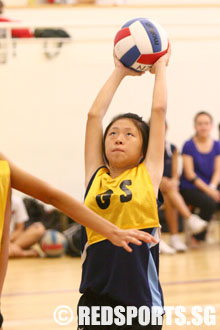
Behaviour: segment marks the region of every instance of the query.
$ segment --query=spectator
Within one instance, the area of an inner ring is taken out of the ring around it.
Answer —
[[[39,242],[45,231],[45,227],[41,222],[29,223],[28,220],[29,218],[23,201],[21,197],[13,194],[12,195],[11,217],[10,230],[9,257],[35,257],[39,256],[36,250],[31,248],[33,244]]]
[[[199,208],[199,216],[207,221],[210,221],[220,202],[220,193],[217,188],[220,181],[220,145],[219,141],[215,141],[211,136],[211,132],[213,124],[213,118],[208,112],[202,111],[197,113],[194,119],[195,136],[189,140],[185,142],[182,152],[183,162],[183,171],[180,182],[180,191],[186,203],[194,207]],[[198,245],[199,241],[205,240],[206,234],[206,230],[195,236],[191,243]]]
[[[176,252],[185,252],[187,249],[187,247],[181,240],[178,233],[178,211],[187,223],[188,230],[192,233],[198,233],[204,230],[207,225],[205,221],[199,218],[198,216],[191,213],[179,191],[178,158],[178,153],[176,147],[172,144],[166,141],[165,147],[164,158],[164,171],[162,181],[161,179],[160,189],[163,194],[164,199],[165,211],[164,209],[165,216],[171,236],[170,237],[170,247],[163,241],[160,247],[161,254],[162,253],[172,254]],[[166,132],[168,126],[166,122]]]

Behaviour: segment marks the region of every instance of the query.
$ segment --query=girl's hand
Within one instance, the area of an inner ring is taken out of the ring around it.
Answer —
[[[153,236],[146,232],[139,230],[135,229],[131,229],[123,230],[118,228],[118,230],[112,234],[108,238],[114,245],[122,247],[128,252],[132,252],[132,251],[131,247],[127,244],[131,243],[136,245],[140,245],[143,243],[140,241],[145,241],[143,242],[148,243],[154,242],[152,243],[158,243],[158,242]]]
[[[120,61],[117,57],[114,51],[113,53],[114,61],[116,70],[120,70],[121,73],[125,76],[140,76],[144,74],[146,72],[138,72],[123,65],[122,61],[121,63]]]
[[[167,53],[160,57],[153,65],[150,71],[153,74],[155,74],[158,67],[158,66],[163,65],[168,66],[170,57],[171,55],[171,46],[169,42],[168,50]]]

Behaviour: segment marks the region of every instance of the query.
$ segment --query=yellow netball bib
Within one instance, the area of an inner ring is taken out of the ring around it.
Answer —
[[[7,200],[8,191],[10,179],[10,169],[7,161],[0,161],[0,244],[1,242],[4,224],[5,212]]]
[[[142,229],[146,228],[159,227],[159,223],[156,199],[154,189],[148,172],[144,164],[140,163],[137,167],[127,170],[119,176],[115,178],[111,178],[106,167],[100,168],[97,172],[92,182],[84,203],[88,207],[96,213],[105,218],[122,229]],[[91,244],[107,239],[106,238],[90,229],[86,228],[88,239],[88,243]]]

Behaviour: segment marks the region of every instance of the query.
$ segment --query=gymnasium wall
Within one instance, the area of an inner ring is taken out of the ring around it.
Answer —
[[[168,71],[168,88],[169,92],[168,115],[168,139],[176,144],[181,149],[182,143],[193,134],[192,119],[196,112],[202,109],[209,111],[215,117],[214,137],[218,137],[217,125],[220,121],[219,79],[220,75],[220,1],[196,1],[188,5],[160,0],[147,6],[127,6],[64,7],[8,8],[5,12],[5,16],[22,21],[32,28],[36,26],[63,26],[71,33],[73,41],[62,46],[60,55],[52,59],[45,58],[43,41],[21,40],[16,43],[16,50],[10,43],[4,51],[7,53],[7,63],[0,65],[1,117],[0,136],[1,146],[0,150],[20,166],[82,200],[84,192],[83,156],[85,124],[88,111],[99,89],[113,68],[112,49],[114,35],[121,24],[132,17],[145,17],[154,18],[162,24],[167,31],[172,44],[172,57]],[[120,87],[105,120],[105,125],[115,113],[136,111],[146,119],[149,119],[153,82],[153,78],[149,73],[140,78],[127,78]]]

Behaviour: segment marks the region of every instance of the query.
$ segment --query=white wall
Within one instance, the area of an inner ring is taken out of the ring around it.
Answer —
[[[103,7],[89,8],[15,9],[7,9],[5,16],[23,21],[30,25],[49,24],[67,25],[67,29],[73,36],[73,43],[64,45],[61,54],[51,61],[44,57],[42,44],[21,41],[17,46],[17,56],[13,58],[10,52],[7,64],[0,64],[1,116],[0,136],[1,146],[0,150],[25,169],[42,178],[82,200],[84,191],[83,151],[86,115],[97,92],[113,68],[112,49],[114,35],[119,27],[127,20],[133,17],[148,17],[156,19],[165,27],[172,43],[172,57],[168,71],[169,100],[168,113],[169,132],[167,137],[180,148],[184,140],[190,137],[193,131],[192,120],[195,113],[202,109],[210,111],[215,119],[215,128],[220,121],[219,111],[220,107],[219,90],[220,64],[220,6],[203,7],[166,8],[142,7],[137,8]],[[140,78],[128,78],[120,87],[106,118],[106,123],[114,114],[125,111],[137,111],[147,119],[149,118],[152,90],[153,78],[149,73]],[[212,134],[217,137],[217,127]]]

